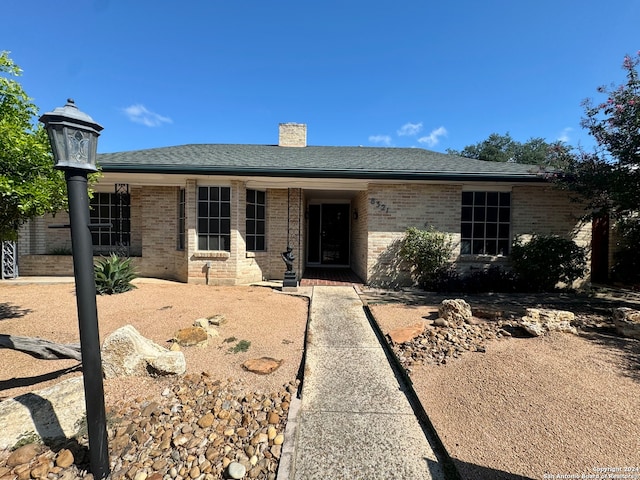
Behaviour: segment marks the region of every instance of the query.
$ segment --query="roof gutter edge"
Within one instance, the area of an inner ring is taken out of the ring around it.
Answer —
[[[545,178],[539,174],[533,173],[515,173],[511,174],[489,173],[462,173],[409,171],[403,172],[370,172],[347,170],[334,170],[326,171],[299,169],[250,169],[225,168],[170,166],[159,168],[155,166],[135,166],[119,164],[100,165],[102,171],[106,173],[145,173],[195,175],[223,175],[246,176],[283,177],[296,177],[338,179],[336,178],[375,180],[446,180],[453,181],[472,180],[495,181],[536,182],[547,182]]]

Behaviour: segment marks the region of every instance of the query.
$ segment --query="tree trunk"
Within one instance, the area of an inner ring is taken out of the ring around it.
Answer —
[[[48,360],[63,359],[74,359],[82,362],[80,344],[60,344],[52,342],[48,340],[32,337],[24,337],[0,334],[0,348],[7,348],[12,349],[26,353],[36,358]]]

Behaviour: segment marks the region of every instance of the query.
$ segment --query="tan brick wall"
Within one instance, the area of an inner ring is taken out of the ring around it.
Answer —
[[[369,219],[368,200],[368,195],[366,191],[360,191],[352,201],[352,212],[357,212],[357,219],[352,213],[351,230],[351,267],[355,274],[359,276],[363,280],[367,278],[367,263],[368,241],[368,223]]]
[[[183,280],[183,273],[179,268],[179,259],[185,257],[185,252],[177,251],[178,215],[178,187],[147,186],[140,188],[134,189],[136,201],[134,211],[139,212],[140,228],[133,229],[136,233],[136,237],[140,234],[142,245],[142,255],[138,261],[141,276]],[[139,218],[132,210],[132,221]]]
[[[512,190],[512,233],[513,237],[520,235],[524,238],[533,234],[547,235],[552,234],[559,235],[569,239],[574,239],[578,245],[588,247],[591,241],[591,223],[582,224],[579,219],[584,213],[582,206],[569,200],[567,193],[549,186],[516,186]]]
[[[512,238],[519,236],[526,242],[533,234],[546,235],[553,234],[574,240],[576,244],[587,249],[587,264],[590,269],[592,227],[590,222],[584,222],[579,219],[586,212],[580,204],[571,201],[566,193],[550,186],[514,186],[512,192]],[[583,280],[576,282],[575,287],[579,287],[589,280],[589,271]]]
[[[292,189],[289,196],[287,189],[267,189],[266,252],[247,252],[245,244],[246,192],[245,182],[234,181],[230,184],[232,216],[230,252],[201,252],[197,251],[196,218],[197,181],[189,180],[186,186],[186,251],[176,250],[177,230],[178,187],[131,187],[132,252],[138,249],[142,256],[135,260],[141,276],[152,276],[213,285],[249,283],[267,279],[282,279],[285,267],[280,255],[287,247],[287,208],[289,203],[289,225],[296,263],[295,268],[302,276],[305,261],[307,224],[305,220],[306,200],[301,189]],[[356,274],[373,284],[400,285],[409,283],[409,269],[398,260],[398,243],[408,227],[434,228],[452,235],[457,255],[460,238],[460,208],[462,185],[424,184],[378,184],[358,193],[352,200],[352,211],[358,210],[358,219],[351,219],[351,266]],[[570,202],[564,193],[547,186],[515,185],[512,190],[512,235],[524,235],[553,233],[576,239],[579,245],[590,246],[591,228],[589,224],[576,227],[581,207]],[[41,256],[54,248],[71,247],[68,229],[47,229],[48,224],[68,222],[64,213],[55,218],[49,217],[38,219],[22,228],[19,240],[21,275],[42,275],[55,270],[59,274],[70,274],[64,257]],[[461,269],[488,264],[497,258],[462,257],[458,263]]]
[[[439,231],[450,233],[455,245],[459,245],[461,186],[455,185],[429,185],[395,184],[393,185],[370,185],[368,192],[367,206],[369,235],[367,257],[367,270],[370,283],[378,285],[396,286],[410,284],[409,269],[399,258],[399,243],[408,227],[428,228],[432,226]]]

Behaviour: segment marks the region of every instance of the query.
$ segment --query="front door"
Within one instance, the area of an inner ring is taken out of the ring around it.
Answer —
[[[309,221],[307,263],[318,265],[334,265],[349,266],[349,220],[350,204],[309,204]]]

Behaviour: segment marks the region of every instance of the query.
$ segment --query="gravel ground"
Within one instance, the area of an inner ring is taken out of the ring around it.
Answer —
[[[191,326],[196,319],[222,313],[228,321],[219,328],[219,338],[210,338],[208,346],[184,348],[188,374],[207,373],[214,378],[239,380],[253,388],[269,392],[280,388],[296,378],[302,357],[308,303],[306,299],[281,293],[266,287],[215,287],[164,282],[166,283],[138,283],[138,288],[122,294],[97,297],[99,327],[101,339],[123,325],[131,324],[144,336],[163,346],[169,346],[176,330]],[[78,343],[79,337],[74,284],[38,285],[8,285],[0,283],[0,333],[42,338],[61,343]],[[37,360],[24,353],[0,348],[0,400],[47,387],[60,380],[80,373],[61,374],[64,370],[77,366],[75,360]],[[163,390],[167,386],[157,379],[130,378],[105,381],[106,402],[126,398],[144,397]],[[265,356],[285,360],[282,365],[274,374],[262,376],[245,371],[241,366],[245,360]],[[241,339],[252,343],[246,352],[228,353]]]
[[[602,314],[613,304],[561,303],[561,307],[578,312],[582,327],[578,335],[552,334],[538,338],[504,338],[488,342],[485,353],[467,352],[444,365],[424,364],[411,366],[411,377],[418,395],[464,479],[581,478],[582,473],[595,476],[583,478],[640,478],[640,452],[640,341],[622,339],[613,334]],[[249,392],[280,392],[296,378],[302,357],[307,311],[307,299],[285,295],[264,287],[211,287],[167,283],[153,284],[140,283],[137,289],[121,295],[97,297],[101,338],[124,324],[132,324],[145,336],[166,347],[175,330],[191,325],[195,319],[222,313],[229,321],[219,328],[221,336],[211,339],[207,347],[184,348],[189,375],[238,383]],[[0,285],[0,334],[35,336],[62,343],[78,342],[77,317],[73,285]],[[0,400],[40,389],[79,373],[63,373],[78,364],[72,360],[40,361],[20,352],[0,348]],[[383,331],[424,321],[430,329],[440,299],[417,296],[406,304],[407,295],[388,295],[380,305],[369,305]],[[106,403],[122,410],[131,399],[153,401],[169,388],[182,389],[170,380],[136,378],[105,381]],[[246,359],[268,355],[285,361],[273,375],[260,376],[244,371],[240,366]],[[241,339],[252,342],[248,352],[233,354],[228,350]],[[523,296],[518,303],[536,307],[535,299]],[[506,299],[492,298],[491,308],[502,307]],[[468,299],[473,308],[487,298]],[[371,304],[383,297],[374,293],[369,300]],[[516,311],[511,304],[504,312]]]
[[[619,338],[610,327],[607,317],[588,313],[588,306],[581,302],[573,307],[580,312],[577,323],[582,326],[578,335],[555,333],[536,338],[505,337],[488,342],[485,353],[467,352],[443,365],[428,363],[411,366],[410,376],[422,404],[464,479],[578,478],[640,478],[640,341]],[[424,321],[429,329],[438,329],[431,324],[437,316],[437,303],[426,305],[416,301],[408,305],[393,303],[369,306],[384,332]],[[602,312],[605,306],[599,304],[594,310]],[[562,308],[572,309],[565,303]],[[472,307],[480,305],[470,301]]]
[[[308,308],[308,298],[284,294],[267,287],[212,287],[142,281],[135,290],[122,294],[97,298],[101,339],[124,324],[131,324],[144,336],[167,347],[177,330],[191,325],[199,318],[223,315],[227,321],[217,328],[219,336],[210,338],[207,346],[183,348],[187,366],[187,373],[179,377],[151,378],[136,377],[105,380],[105,404],[107,412],[110,466],[112,479],[159,480],[163,478],[210,480],[223,477],[230,468],[243,468],[249,478],[271,480],[276,478],[290,401],[298,389],[297,377],[301,365]],[[79,336],[73,284],[41,285],[0,285],[0,333],[44,338],[59,343],[77,343]],[[51,480],[90,479],[85,436],[62,445],[27,446],[14,452],[0,451],[0,478],[47,478]],[[0,400],[40,389],[79,374],[75,360],[39,360],[21,352],[0,348]],[[244,370],[241,363],[264,355],[284,362],[270,375],[258,375]],[[235,353],[231,350],[243,340],[250,343],[248,350]]]

